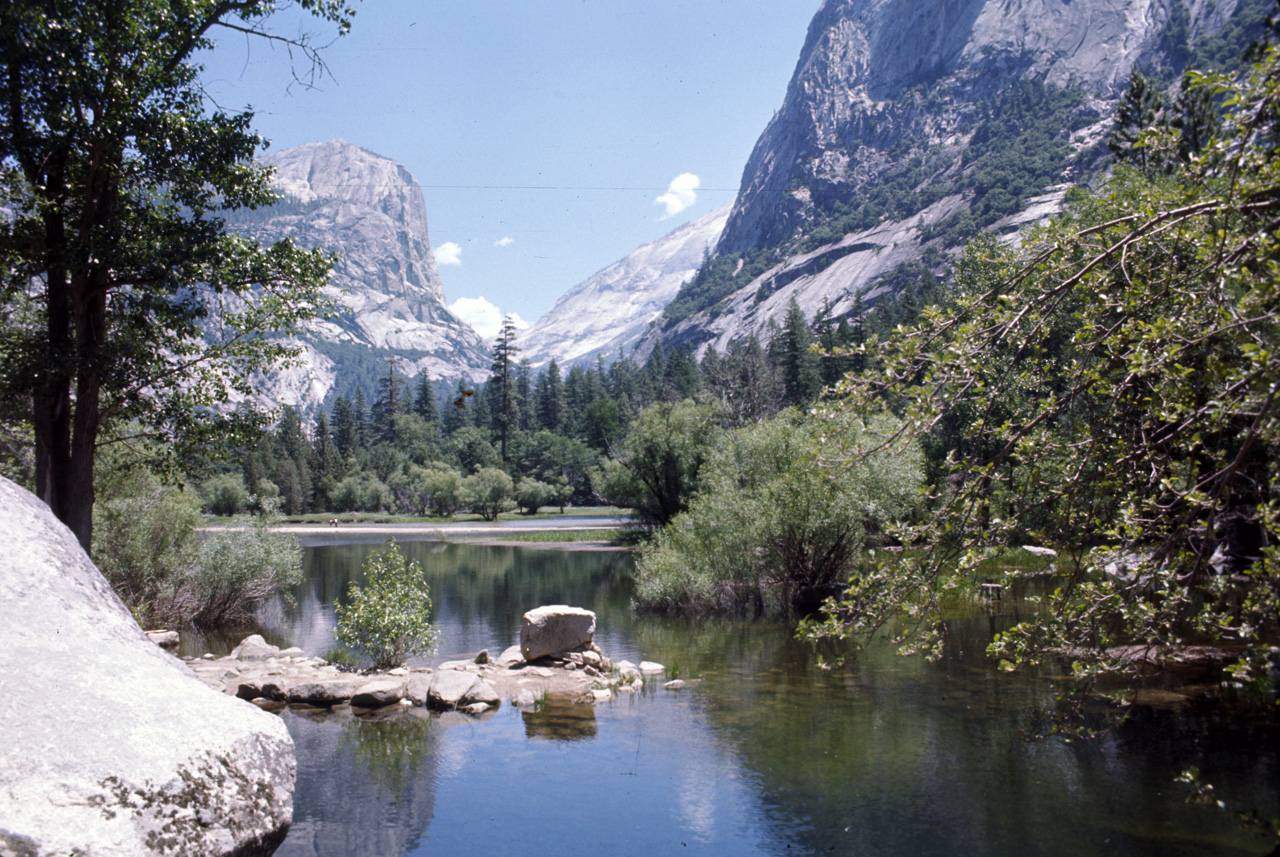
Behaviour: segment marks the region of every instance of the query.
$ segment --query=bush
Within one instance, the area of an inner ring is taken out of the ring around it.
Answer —
[[[256,604],[301,580],[301,550],[294,536],[271,531],[279,517],[269,514],[254,518],[239,515],[227,529],[201,540],[197,528],[203,523],[199,499],[175,488],[163,486],[151,475],[130,481],[131,495],[102,500],[95,504],[93,559],[140,624],[192,625],[205,631],[248,620]]]
[[[227,473],[211,477],[201,485],[200,492],[206,510],[212,514],[220,516],[233,516],[246,510],[249,500],[249,496],[244,484],[243,476],[233,473]]]
[[[337,616],[337,638],[345,647],[366,653],[376,669],[388,669],[400,665],[408,655],[429,653],[435,650],[439,632],[429,621],[432,605],[424,571],[417,561],[407,563],[393,539],[385,552],[371,554],[364,562],[365,585],[350,584],[347,605],[335,604]]]
[[[513,501],[514,487],[511,477],[501,469],[485,467],[462,480],[462,501],[474,512],[487,521],[493,521],[503,512],[512,510],[516,506]]]
[[[251,618],[251,611],[258,603],[280,591],[289,599],[288,591],[302,580],[302,550],[295,536],[274,530],[282,522],[278,515],[269,512],[256,516],[241,515],[234,518],[226,529],[209,534],[201,544],[198,562],[179,590],[175,602],[178,612],[197,628],[208,630],[243,622]]]
[[[515,488],[515,500],[518,506],[528,515],[536,514],[540,507],[551,504],[557,498],[558,493],[554,487],[538,480],[527,478],[521,481]]]
[[[458,472],[444,462],[432,462],[423,475],[423,493],[426,500],[426,506],[437,516],[448,517],[454,514],[461,505],[462,479]]]
[[[815,423],[796,411],[787,411],[769,422],[727,433],[703,469],[700,491],[643,552],[637,571],[636,599],[641,606],[657,610],[773,613],[804,612],[817,607],[824,595],[835,594],[868,534],[911,509],[922,477],[921,458],[914,444],[893,454],[882,451],[854,456],[841,455],[836,438],[860,448],[875,447],[896,423],[885,415],[866,421],[847,416],[839,427]],[[848,458],[834,467],[833,460]]]

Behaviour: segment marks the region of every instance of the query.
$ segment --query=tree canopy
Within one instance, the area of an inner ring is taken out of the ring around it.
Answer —
[[[932,490],[932,512],[899,536],[928,549],[856,579],[841,605],[833,604],[825,632],[861,638],[906,615],[911,642],[936,643],[945,632],[940,606],[954,582],[955,562],[970,573],[988,550],[1030,542],[1081,549],[1059,563],[1068,576],[1043,613],[1000,636],[992,648],[1010,667],[1066,653],[1086,682],[1118,669],[1135,648],[1161,658],[1187,642],[1224,639],[1247,649],[1234,670],[1244,676],[1265,666],[1268,656],[1261,642],[1277,631],[1280,579],[1273,543],[1280,503],[1274,492],[1280,433],[1280,85],[1280,52],[1267,47],[1244,80],[1194,74],[1188,81],[1225,104],[1224,123],[1196,157],[1166,176],[1121,166],[1096,190],[1075,192],[1066,214],[1013,250],[991,239],[973,241],[958,264],[950,306],[929,310],[920,325],[876,346],[885,362],[851,389],[855,407],[890,401],[904,416],[904,430],[948,451]]]
[[[252,115],[212,108],[200,87],[198,53],[211,47],[210,32],[221,27],[284,43],[306,64],[294,74],[313,74],[324,68],[307,40],[277,36],[268,27],[276,0],[53,0],[12,0],[0,7],[0,227],[0,397],[34,426],[36,491],[87,547],[90,542],[94,455],[105,428],[132,421],[167,437],[194,437],[210,425],[206,406],[249,395],[251,371],[290,355],[290,349],[263,331],[287,333],[315,315],[330,260],[320,251],[301,251],[286,241],[264,248],[225,230],[219,211],[257,207],[275,200],[268,171],[251,160],[265,142],[251,131]],[[296,5],[345,33],[353,10],[342,0],[300,0]]]

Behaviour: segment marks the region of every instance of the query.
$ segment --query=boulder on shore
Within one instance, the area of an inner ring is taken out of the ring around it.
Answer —
[[[0,700],[0,854],[45,855],[269,855],[283,839],[291,821],[295,768],[293,745],[282,721],[248,703],[204,686],[183,663],[150,641],[71,534],[33,494],[0,477],[0,537],[10,546],[0,557],[0,670],[6,690]],[[57,712],[39,712],[31,706],[31,694],[57,688]]]
[[[564,605],[551,605],[539,607],[524,614],[520,637],[520,649],[525,662],[533,661],[539,658],[588,647],[592,644],[595,629],[596,617],[592,611]]]

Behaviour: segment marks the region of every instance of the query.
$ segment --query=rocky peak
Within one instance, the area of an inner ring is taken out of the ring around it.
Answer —
[[[826,0],[815,16],[783,105],[759,140],[745,168],[740,194],[717,251],[723,254],[773,246],[792,237],[802,221],[806,190],[838,183],[859,184],[882,173],[895,148],[921,149],[921,144],[963,150],[977,103],[1020,81],[1079,89],[1086,98],[1102,102],[1116,98],[1136,61],[1148,68],[1164,64],[1162,36],[1168,26],[1186,20],[1186,40],[1217,29],[1236,7],[1236,0],[979,0]]]

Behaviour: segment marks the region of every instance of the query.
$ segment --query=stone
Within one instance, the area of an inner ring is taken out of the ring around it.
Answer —
[[[248,703],[204,686],[186,665],[151,642],[64,525],[35,496],[0,477],[0,534],[9,546],[0,556],[0,670],[6,690],[0,700],[0,853],[110,857],[169,854],[216,855],[269,853],[282,841],[291,821],[295,768],[293,745],[282,720]],[[8,690],[58,687],[59,709],[56,716],[33,716],[26,695]]]
[[[645,674],[652,673],[662,673],[666,670],[665,666],[659,663],[648,661],[643,661],[639,664],[638,668],[640,672]]]
[[[592,644],[596,621],[595,613],[584,609],[562,605],[551,605],[537,608],[524,614],[520,639],[520,648],[524,661],[531,661],[547,656],[582,648]]]
[[[261,635],[254,634],[247,637],[232,651],[231,656],[241,661],[256,660],[266,660],[278,657],[281,649],[273,645],[267,643]]]
[[[427,702],[429,707],[440,710],[460,709],[472,704],[481,704],[487,707],[499,704],[500,698],[492,686],[474,674],[456,671],[441,671],[434,674],[429,688]]]
[[[519,645],[507,647],[496,660],[496,665],[509,667],[514,665],[523,663],[524,659]]]
[[[687,686],[685,681],[678,679],[677,679],[664,683],[665,688],[674,690],[681,689]]]
[[[300,682],[287,688],[286,697],[290,703],[301,703],[316,706],[329,707],[350,701],[358,689],[360,680],[353,678],[337,678],[314,681]]]
[[[432,675],[425,673],[412,674],[406,684],[404,697],[417,706],[427,706],[429,698],[429,693],[432,682]]]
[[[488,650],[484,649],[477,654],[474,659],[474,663],[480,665],[485,665],[490,663],[490,654]]]
[[[1028,545],[1023,545],[1022,548],[1025,551],[1034,555],[1049,558],[1057,558],[1058,552],[1051,548]]]
[[[381,707],[397,703],[404,697],[404,683],[396,679],[378,679],[362,685],[350,699],[351,705],[372,708]]]
[[[180,636],[178,632],[169,630],[152,630],[146,632],[148,638],[154,643],[165,648],[175,648],[179,646],[180,642]]]
[[[531,708],[536,705],[537,699],[532,690],[524,689],[514,698],[513,703],[517,708]]]

